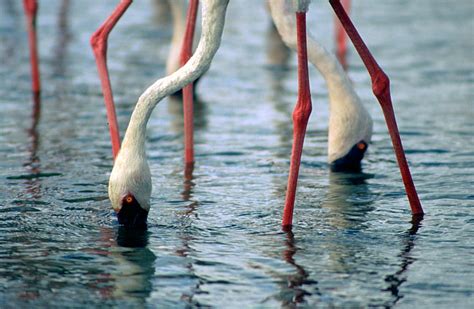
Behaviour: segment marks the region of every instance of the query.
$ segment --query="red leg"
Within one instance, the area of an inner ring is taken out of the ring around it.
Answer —
[[[286,197],[285,205],[283,214],[282,225],[283,229],[290,229],[292,225],[292,221],[298,176],[305,134],[307,125],[312,108],[311,97],[309,83],[306,38],[306,12],[296,12],[297,28],[297,43],[298,65],[298,99],[293,114],[293,123],[294,127],[292,152]]]
[[[193,82],[183,88],[183,100],[184,122],[185,166],[185,177],[188,178],[190,170],[192,172],[194,162],[193,135]],[[184,34],[183,43],[180,56],[180,63],[182,67],[189,59],[192,55],[193,40],[194,36],[197,13],[199,2],[198,0],[190,0],[187,15],[186,29]]]
[[[346,33],[338,18],[335,17],[335,31],[336,51],[336,55],[339,61],[344,68],[345,70],[347,67],[347,57],[346,59],[347,51],[347,38]],[[341,0],[341,3],[347,13],[350,9],[351,1],[349,0]]]
[[[38,5],[36,0],[23,0],[24,9],[27,20],[27,24],[29,40],[30,50],[30,56],[32,79],[32,87],[33,95],[35,99],[39,98],[40,88],[40,79],[39,66],[37,46],[36,25],[36,20]]]
[[[94,33],[91,37],[90,41],[95,57],[103,92],[109,126],[112,145],[112,149],[114,160],[118,153],[120,148],[120,138],[118,125],[115,110],[111,85],[108,72],[106,56],[107,56],[107,40],[109,34],[117,22],[131,4],[133,0],[121,0],[117,7],[102,25]]]
[[[338,0],[329,0],[331,5],[346,31],[367,68],[372,80],[372,89],[382,108],[387,124],[401,173],[413,215],[423,214],[423,210],[416,191],[410,172],[403,148],[398,129],[394,113],[390,92],[389,79],[373,57]]]

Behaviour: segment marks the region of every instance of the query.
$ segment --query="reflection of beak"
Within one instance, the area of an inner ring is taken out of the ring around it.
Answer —
[[[147,221],[148,211],[144,210],[137,202],[130,204],[124,204],[120,210],[117,214],[117,217],[120,224],[126,227],[143,228],[147,228]]]
[[[132,228],[121,226],[118,229],[117,238],[116,238],[118,246],[133,248],[145,248],[148,244],[148,233],[146,229],[142,228]]]

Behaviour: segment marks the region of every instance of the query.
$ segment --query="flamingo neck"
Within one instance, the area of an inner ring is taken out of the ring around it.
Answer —
[[[323,47],[316,41],[309,31],[307,34],[307,43],[308,59],[318,70],[322,75],[326,82],[328,88],[330,111],[328,145],[328,160],[331,162],[345,155],[357,143],[361,141],[369,142],[372,131],[372,121],[369,114],[362,104],[354,89],[352,84],[340,63]],[[295,51],[297,44],[296,24],[293,13],[294,11],[290,4],[290,0],[270,0],[268,3],[274,23],[279,32],[284,43]]]
[[[315,40],[313,35],[308,30],[307,37],[307,41],[308,59],[318,70],[323,76],[327,84],[331,103],[331,107],[337,105],[358,104],[352,100],[340,100],[339,96],[347,96],[352,97],[356,96],[351,83],[343,68],[337,60],[323,47]],[[293,0],[293,8],[288,0],[270,0],[268,3],[274,23],[280,34],[282,39],[286,45],[295,50],[297,45],[296,34],[296,25],[293,14],[295,8],[304,11],[307,7],[307,2]]]
[[[359,105],[359,100],[348,100],[343,97],[348,97],[352,98],[357,97],[351,82],[348,76],[341,65],[333,55],[332,55],[310,35],[308,35],[308,59],[317,69],[321,74],[325,80],[328,88],[328,92],[330,99],[330,108],[346,109],[348,106]]]
[[[160,79],[147,88],[138,101],[132,114],[123,142],[122,149],[128,149],[130,148],[144,150],[146,137],[146,126],[152,112],[156,105],[165,97],[181,89],[187,84],[193,81],[203,74],[209,67],[213,58],[219,47],[223,30],[227,5],[229,0],[203,0],[202,10],[203,14],[202,19],[202,32],[200,41],[196,51],[186,64],[174,73],[166,77]]]

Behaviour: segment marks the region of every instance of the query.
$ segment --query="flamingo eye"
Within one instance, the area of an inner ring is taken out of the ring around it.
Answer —
[[[360,142],[357,144],[357,148],[361,150],[364,150],[366,148],[366,144],[364,142]]]
[[[133,197],[129,195],[129,196],[126,197],[125,200],[127,203],[132,203],[133,201]]]

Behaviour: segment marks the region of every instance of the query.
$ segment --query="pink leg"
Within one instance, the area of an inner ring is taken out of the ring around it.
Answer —
[[[293,123],[294,127],[292,152],[284,212],[283,211],[282,227],[286,230],[291,229],[296,190],[300,164],[305,134],[307,125],[312,108],[308,71],[306,39],[306,12],[296,12],[297,26],[297,43],[298,65],[298,99],[293,114]]]
[[[360,36],[338,0],[329,0],[331,5],[346,31],[367,68],[372,80],[372,89],[382,108],[387,124],[396,156],[400,169],[405,188],[410,204],[413,215],[423,214],[423,210],[416,191],[410,172],[403,148],[398,129],[394,113],[390,92],[389,79],[380,67],[370,52]]]
[[[339,61],[344,68],[345,70],[347,67],[347,57],[346,59],[347,51],[347,38],[346,33],[338,18],[335,17],[335,31],[336,51],[336,55]],[[348,12],[350,11],[351,0],[341,0],[341,3],[347,13]]]
[[[185,177],[188,179],[192,173],[194,163],[193,134],[193,82],[183,88],[183,101],[184,121],[185,167]],[[180,56],[180,63],[182,67],[189,59],[192,55],[193,40],[194,36],[197,13],[199,2],[198,0],[190,0],[187,14],[187,18],[185,34],[183,39],[183,43]]]
[[[32,89],[35,100],[39,99],[40,87],[40,79],[39,66],[37,46],[36,25],[36,20],[38,5],[36,0],[23,0],[24,9],[27,20],[27,24],[29,40],[30,50],[30,57],[32,77]]]
[[[120,148],[120,138],[118,125],[115,110],[111,85],[108,72],[106,56],[107,54],[107,40],[109,34],[117,22],[131,4],[133,0],[121,0],[117,7],[102,25],[94,33],[91,37],[90,41],[95,57],[103,92],[109,126],[112,145],[112,149],[114,160],[118,153]]]

